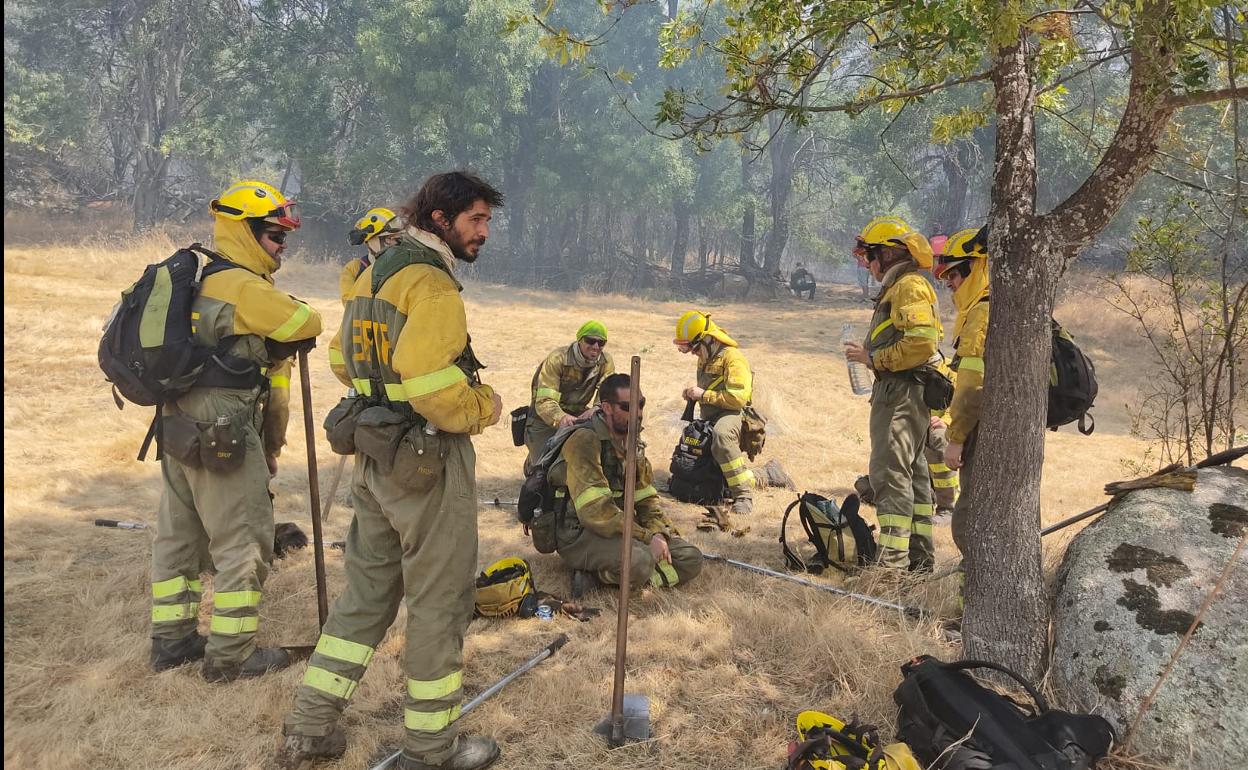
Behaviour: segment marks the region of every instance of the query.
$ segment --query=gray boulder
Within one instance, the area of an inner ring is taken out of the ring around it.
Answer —
[[[1052,672],[1054,685],[1068,706],[1107,717],[1122,738],[1227,562],[1248,524],[1248,470],[1226,467],[1199,471],[1194,492],[1158,489],[1129,492],[1072,541],[1059,571],[1053,622],[1055,639]],[[1248,759],[1248,548],[1240,554],[1220,596],[1215,600],[1142,721],[1132,746],[1155,760],[1186,768],[1216,770],[1243,766]]]

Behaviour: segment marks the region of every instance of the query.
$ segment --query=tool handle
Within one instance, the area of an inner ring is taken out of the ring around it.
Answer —
[[[315,448],[315,432],[312,413],[310,374],[308,362],[307,349],[303,348],[298,351],[298,360],[308,465],[309,491],[314,547],[314,561],[319,625],[322,630],[328,617],[328,612],[322,519],[320,508],[320,495]]]
[[[126,529],[146,529],[147,525],[143,523],[118,520],[100,519],[98,518],[93,521],[95,526],[115,528]]]
[[[625,474],[623,496],[623,526],[621,550],[620,583],[620,596],[617,621],[615,665],[612,700],[613,740],[622,729],[628,610],[630,596],[632,536],[635,513],[634,509],[636,486],[640,401],[640,356],[632,356],[629,393],[629,413],[625,457]]]

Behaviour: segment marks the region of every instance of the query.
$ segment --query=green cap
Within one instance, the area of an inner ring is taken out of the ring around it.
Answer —
[[[596,320],[591,320],[586,322],[578,329],[576,337],[578,341],[585,337],[590,336],[606,340],[608,339],[607,330],[604,324]]]

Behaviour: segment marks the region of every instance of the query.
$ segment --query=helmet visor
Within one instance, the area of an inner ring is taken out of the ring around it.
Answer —
[[[296,201],[289,200],[272,211],[264,217],[265,221],[290,229],[296,229],[300,227],[301,221],[296,206]]]

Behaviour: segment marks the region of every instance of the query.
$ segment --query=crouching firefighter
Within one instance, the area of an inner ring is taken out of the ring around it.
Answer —
[[[858,238],[858,248],[865,253],[872,276],[882,284],[865,344],[846,343],[846,358],[871,366],[876,375],[871,397],[870,429],[871,449],[869,471],[880,527],[880,560],[885,566],[929,573],[935,563],[932,530],[933,498],[925,450],[931,425],[930,409],[946,409],[948,392],[943,393],[944,402],[935,404],[929,396],[929,383],[948,382],[935,368],[943,361],[937,348],[942,333],[935,291],[918,270],[932,268],[932,250],[926,238],[898,218],[883,217],[870,221]]]
[[[160,440],[163,486],[152,558],[152,666],[157,672],[203,657],[203,677],[214,682],[257,676],[289,665],[289,656],[281,649],[258,649],[255,642],[263,587],[273,555],[274,521],[268,482],[275,473],[288,422],[290,357],[303,347],[311,347],[322,328],[319,313],[273,286],[287,237],[300,223],[293,204],[264,182],[245,181],[232,186],[209,204],[214,216],[214,253],[191,306],[191,334],[194,345],[218,350],[189,391],[164,405]],[[200,573],[215,568],[214,608],[206,640],[196,632],[201,591]]]
[[[524,432],[524,443],[528,451],[525,467],[531,467],[543,453],[546,443],[557,430],[589,416],[600,381],[614,372],[613,360],[605,350],[608,338],[606,326],[597,320],[586,321],[578,330],[575,341],[569,346],[557,348],[549,354],[535,372],[532,382],[532,401],[529,407]]]
[[[639,441],[634,512],[624,512],[621,507],[625,483],[625,451],[629,419],[630,375],[617,372],[605,378],[600,386],[601,403],[589,418],[559,431],[536,469],[536,476],[545,476],[547,489],[553,490],[553,513],[547,511],[531,524],[535,547],[542,552],[556,551],[573,572],[572,595],[574,599],[600,584],[619,585],[621,566],[621,539],[625,514],[634,516],[634,537],[642,542],[631,550],[631,574],[641,576],[636,584],[668,588],[688,582],[699,574],[703,559],[701,552],[685,540],[661,510],[650,464]]]
[[[735,340],[713,322],[709,314],[690,310],[681,315],[677,322],[674,343],[683,353],[695,353],[697,360],[697,384],[685,388],[682,395],[688,401],[699,404],[701,418],[713,423],[712,455],[723,473],[733,499],[731,513],[748,514],[752,512],[752,495],[755,479],[741,446],[742,413],[752,400],[753,375],[746,359]]]
[[[354,513],[345,548],[345,590],[335,601],[284,725],[284,741],[276,762],[284,768],[302,767],[306,761],[342,756],[346,746],[345,733],[336,725],[403,602],[407,611],[403,665],[407,677],[404,710],[405,737],[398,766],[406,770],[475,770],[491,764],[500,754],[493,739],[460,735],[457,720],[462,699],[463,637],[473,613],[478,534],[474,450],[470,437],[499,421],[501,399],[477,377],[481,366],[472,353],[455,265],[474,262],[487,237],[492,209],[501,205],[502,195],[475,175],[453,172],[432,176],[402,209],[408,223],[397,244],[382,252],[354,284],[338,335],[331,343],[330,365],[359,396],[342,400],[325,421],[329,440],[335,452],[355,454],[351,489]]]

